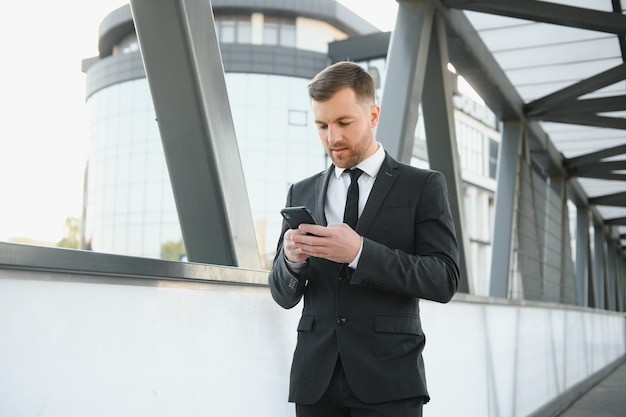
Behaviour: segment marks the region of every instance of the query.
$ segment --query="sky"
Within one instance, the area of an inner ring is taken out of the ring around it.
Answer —
[[[0,241],[7,241],[13,238],[27,238],[42,242],[57,242],[65,235],[64,224],[67,217],[80,217],[82,208],[83,182],[88,146],[87,115],[85,103],[85,75],[81,70],[82,59],[97,56],[98,29],[101,22],[111,11],[129,2],[126,0],[35,0],[31,1],[4,1],[0,7],[0,48],[3,63],[0,67]],[[380,29],[385,31],[393,29],[397,8],[396,0],[339,0],[345,5]]]

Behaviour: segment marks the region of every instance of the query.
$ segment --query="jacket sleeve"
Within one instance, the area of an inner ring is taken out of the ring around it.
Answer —
[[[284,219],[274,261],[268,277],[268,282],[273,299],[282,307],[288,309],[297,305],[302,298],[306,284],[306,265],[304,271],[297,273],[288,267],[283,251],[283,237],[288,227]],[[287,198],[287,206],[291,205],[291,200],[293,185],[289,190]]]
[[[306,279],[301,274],[297,274],[291,271],[287,265],[281,248],[278,253],[271,269],[268,280],[271,294],[276,303],[286,309],[292,308],[298,304],[303,295],[306,284]]]
[[[412,221],[414,245],[411,251],[393,247],[364,237],[362,253],[357,267],[351,279],[351,284],[362,285],[444,303],[450,301],[457,289],[459,281],[458,254],[458,246],[449,205],[446,183],[443,174],[433,171],[423,187]],[[390,227],[405,227],[400,224]]]

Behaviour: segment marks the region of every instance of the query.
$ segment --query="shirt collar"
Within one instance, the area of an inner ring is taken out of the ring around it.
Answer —
[[[385,157],[385,152],[383,148],[382,144],[378,143],[378,148],[376,152],[366,159],[362,161],[356,166],[369,176],[375,178],[381,167]],[[334,167],[334,174],[338,180],[345,170],[345,168]]]

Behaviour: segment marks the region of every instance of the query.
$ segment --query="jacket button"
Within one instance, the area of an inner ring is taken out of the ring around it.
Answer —
[[[339,317],[341,318],[337,318],[337,324],[342,325],[346,324],[347,323],[347,319],[343,317]]]

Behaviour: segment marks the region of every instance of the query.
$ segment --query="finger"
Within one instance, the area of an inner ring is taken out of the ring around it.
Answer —
[[[346,224],[344,223],[332,223],[327,226],[329,228],[335,228],[348,229],[352,230],[352,228]]]
[[[316,236],[326,236],[327,234],[327,228],[324,226],[309,224],[301,224],[298,229],[298,231],[305,235],[308,234],[312,234]]]

